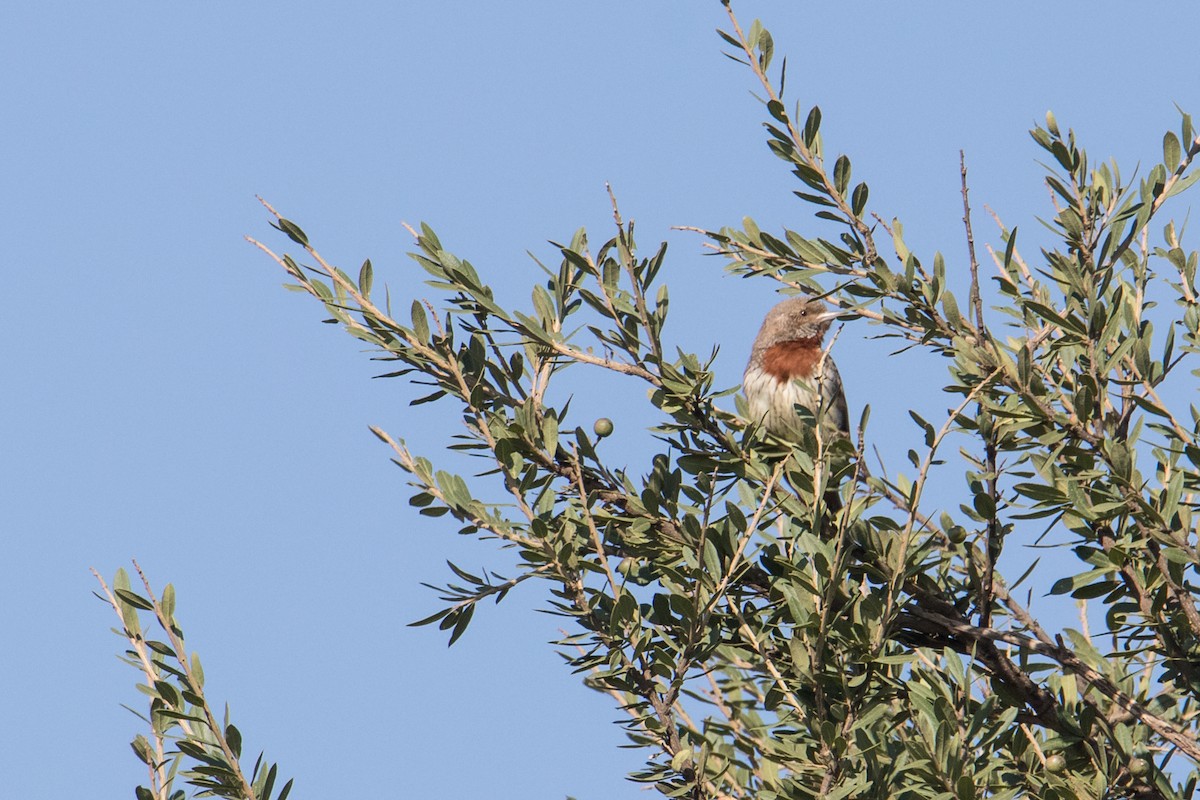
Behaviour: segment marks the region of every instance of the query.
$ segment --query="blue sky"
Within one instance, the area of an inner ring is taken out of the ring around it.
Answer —
[[[507,556],[410,511],[402,475],[366,426],[378,424],[433,457],[455,428],[445,411],[408,408],[413,392],[398,382],[368,380],[379,371],[307,301],[281,290],[282,273],[241,238],[246,233],[280,246],[254,196],[259,193],[302,226],[326,257],[352,268],[369,256],[396,298],[428,297],[400,222],[427,222],[515,303],[537,277],[525,250],[545,258],[580,225],[607,237],[609,181],[645,247],[670,241],[671,342],[701,353],[719,341],[722,383],[736,384],[772,287],[728,278],[695,237],[670,226],[723,227],[751,215],[765,230],[812,225],[784,168],[765,149],[751,76],[720,55],[720,3],[255,2],[251,3],[25,3],[7,9],[0,30],[0,230],[8,301],[0,318],[5,379],[0,456],[1,684],[0,774],[11,797],[129,796],[142,774],[127,744],[140,726],[119,703],[139,703],[133,671],[116,661],[111,612],[92,597],[91,566],[110,576],[136,556],[157,586],[176,584],[181,622],[204,662],[212,696],[230,704],[250,752],[262,749],[297,781],[294,797],[363,796],[640,797],[622,776],[641,762],[623,743],[609,699],[581,688],[548,646],[560,621],[538,613],[545,588],[528,584],[501,605],[480,610],[472,630],[449,651],[439,631],[404,627],[437,607],[420,582],[445,580],[447,557],[468,568],[508,564]],[[1030,229],[1048,206],[1028,128],[1051,107],[1097,157],[1116,156],[1127,169],[1159,158],[1163,130],[1177,127],[1175,104],[1200,113],[1194,51],[1180,42],[1200,18],[1192,3],[919,4],[739,2],[743,22],[762,16],[790,64],[790,94],[823,107],[826,150],[849,153],[879,215],[903,219],[912,249],[963,264],[957,151],[968,153],[978,241],[997,241],[983,205]],[[836,350],[854,416],[870,402],[876,445],[897,457],[920,439],[906,408],[945,409],[939,363],[895,355],[867,329],[847,325]],[[581,423],[603,413],[618,421],[612,458],[636,457],[648,416],[617,390],[579,402]]]

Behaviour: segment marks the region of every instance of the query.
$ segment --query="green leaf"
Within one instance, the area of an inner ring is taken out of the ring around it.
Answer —
[[[365,297],[369,297],[373,283],[373,268],[370,260],[366,259],[363,263],[360,269],[358,281],[359,291]]]
[[[261,795],[263,800],[270,800],[271,794],[277,774],[277,765],[271,764],[265,774]]]
[[[440,620],[450,614],[453,609],[449,608],[437,612],[429,616],[413,622],[407,623],[407,626],[412,627],[417,627],[427,625]]]
[[[1182,158],[1182,154],[1180,142],[1177,136],[1172,132],[1168,131],[1164,136],[1163,143],[1164,165],[1169,172],[1173,172],[1180,165]]]
[[[201,742],[189,740],[178,740],[176,744],[177,749],[186,755],[203,763],[212,765],[225,766],[222,758],[212,752]]]
[[[1168,193],[1168,197],[1172,197],[1186,190],[1196,183],[1200,178],[1200,170],[1193,169],[1189,174],[1174,183]]]
[[[181,708],[183,704],[182,699],[177,689],[168,681],[154,681],[154,688],[157,693],[169,707],[176,708]]]
[[[899,218],[893,218],[892,223],[892,235],[893,245],[900,260],[906,264],[906,271],[908,267],[909,256],[912,254],[903,240],[903,226]]]
[[[164,616],[169,622],[173,622],[176,602],[174,586],[168,582],[164,588],[160,599],[160,603]]]
[[[741,44],[739,40],[732,35],[717,28],[716,34],[728,44],[740,50],[741,50]]]
[[[867,203],[869,192],[868,187],[866,183],[858,183],[853,191],[851,204],[853,214],[857,217],[861,217],[865,209]]]
[[[277,220],[276,227],[283,232],[296,243],[306,248],[309,248],[309,242],[307,237],[301,228],[289,220],[281,217]]]
[[[538,318],[547,329],[557,320],[557,316],[554,302],[544,286],[538,285],[533,286],[532,299],[533,305],[538,315]]]
[[[1050,595],[1059,595],[1069,593],[1078,598],[1095,597],[1106,594],[1116,586],[1115,581],[1106,579],[1114,571],[1114,567],[1101,567],[1076,575],[1062,578],[1054,583],[1050,591]],[[1104,579],[1096,582],[1097,577]]]
[[[423,342],[428,342],[430,339],[430,330],[424,306],[419,300],[413,300],[410,311],[414,333],[417,339]]]
[[[806,146],[811,148],[816,140],[819,133],[821,121],[821,111],[819,107],[815,106],[810,111],[806,120],[803,132],[803,139]]]
[[[145,736],[139,733],[131,743],[131,746],[138,758],[144,763],[148,765],[154,765],[157,759],[155,754]]]
[[[759,61],[760,68],[765,72],[769,67],[772,60],[774,49],[773,39],[769,31],[764,28],[761,32],[758,43]]]
[[[543,444],[547,453],[554,455],[558,449],[559,431],[559,426],[558,421],[553,414],[547,414],[543,421],[542,430]]]
[[[192,652],[190,659],[190,666],[192,677],[195,682],[197,688],[203,688],[205,680],[204,672],[197,652]]]
[[[153,639],[146,639],[146,646],[161,655],[175,657],[175,650],[168,644],[161,642],[157,642]]]
[[[225,727],[225,737],[230,749],[234,756],[240,758],[242,746],[242,737],[239,730],[234,725],[230,724]]]
[[[952,293],[948,291],[943,292],[942,299],[943,309],[947,320],[952,327],[959,328],[962,326],[962,321],[957,303]]]
[[[145,610],[153,610],[154,606],[151,602],[130,590],[115,587],[114,591],[118,599],[138,609]]]
[[[1034,500],[1045,503],[1067,503],[1068,499],[1065,493],[1052,486],[1038,483],[1016,483],[1013,488],[1020,494]]]
[[[840,155],[835,162],[834,169],[834,183],[839,195],[845,196],[849,186],[851,175],[851,164],[849,158],[844,155]]]
[[[447,647],[451,646],[466,632],[474,612],[475,606],[473,604],[464,607],[460,612],[449,617],[454,619],[452,632]]]

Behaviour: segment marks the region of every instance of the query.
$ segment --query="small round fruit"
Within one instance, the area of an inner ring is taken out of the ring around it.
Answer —
[[[1055,754],[1048,757],[1045,762],[1045,767],[1048,772],[1052,774],[1060,774],[1064,772],[1067,766],[1065,758],[1059,754]]]
[[[614,429],[614,425],[611,419],[602,417],[596,420],[593,428],[594,432],[599,438],[603,438],[612,434]]]
[[[1150,764],[1147,759],[1139,757],[1132,758],[1128,765],[1128,769],[1131,775],[1141,778],[1149,774],[1150,770]]]

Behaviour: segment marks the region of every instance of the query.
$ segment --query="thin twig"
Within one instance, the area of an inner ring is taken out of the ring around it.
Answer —
[[[961,189],[964,212],[963,221],[965,226],[966,238],[968,248],[970,271],[970,304],[975,315],[975,323],[981,335],[985,329],[984,315],[979,282],[979,265],[976,255],[972,226],[971,211],[969,201],[969,193],[964,151],[960,150],[960,163]]]
[[[862,261],[864,265],[873,265],[878,255],[870,226],[857,215],[824,169],[821,158],[810,150],[791,118],[787,116],[786,125],[791,144],[807,165],[814,168],[819,174],[826,194],[834,203],[845,219],[862,239],[865,246]],[[783,109],[782,101],[754,54],[733,11],[729,0],[723,0],[726,12],[743,52],[747,55],[747,61],[770,100]]]
[[[728,595],[724,598],[727,606],[739,624],[739,631],[747,643],[751,647],[767,669],[779,690],[788,703],[801,719],[807,719],[809,715],[806,705],[800,701],[774,662],[773,658],[763,648],[754,632],[749,626],[736,602]]]
[[[981,428],[980,433],[984,443],[986,492],[991,502],[991,511],[986,521],[986,539],[983,551],[984,558],[978,588],[979,596],[977,604],[981,626],[987,627],[991,625],[992,587],[995,563],[1000,554],[1002,546],[998,516],[1000,501],[998,484],[997,453],[994,432],[989,425],[986,433]],[[979,279],[979,266],[974,243],[965,153],[960,149],[960,166],[961,188],[964,212],[963,219],[969,257],[970,277],[970,304],[973,310],[978,337],[987,337]],[[982,419],[990,413],[981,401],[977,415]]]
[[[1001,368],[997,367],[990,374],[977,384],[958,406],[949,413],[945,422],[935,435],[921,464],[920,470],[906,503],[910,511],[909,518],[900,534],[897,562],[904,566],[917,518],[917,510],[937,452],[941,443],[949,433],[958,417],[967,406],[971,404],[999,372]],[[902,569],[889,579],[885,603],[884,619],[890,618],[899,591],[905,577],[904,569]]]
[[[734,553],[725,572],[705,607],[705,613],[701,617],[705,619],[722,597],[736,573],[745,550],[750,540],[757,531],[759,523],[771,500],[774,487],[780,476],[787,461],[782,459],[776,466],[770,478],[764,487],[762,499],[738,540]],[[699,563],[704,564],[703,553],[699,553]]]
[[[177,632],[175,621],[167,617],[162,606],[155,597],[150,584],[137,561],[133,561],[133,565],[142,581],[143,586],[152,605],[158,623],[167,636],[189,691],[200,701],[197,705],[203,714],[208,728],[241,789],[244,797],[253,800],[256,795],[250,783],[242,772],[238,756],[234,754],[225,733],[225,727],[216,719],[204,694],[202,683],[193,672],[193,667],[183,641]]]
[[[438,486],[421,478],[417,462],[408,448],[396,441],[386,432],[376,426],[370,426],[371,432],[389,446],[397,456],[396,462],[419,481],[423,490],[448,507],[454,507]],[[503,528],[480,516],[463,514],[464,518],[473,525],[512,543],[534,550],[543,549],[543,543],[535,539],[508,528]]]
[[[577,446],[571,445],[575,470],[575,485],[579,495],[581,513],[585,520],[597,556],[604,569],[610,588],[610,592],[615,602],[620,596],[620,587],[613,572],[605,549],[602,540],[591,513],[587,490],[584,483]]]
[[[122,630],[134,653],[137,657],[142,672],[146,677],[148,687],[153,685],[162,678],[147,647],[145,638],[129,630],[114,592],[96,569],[90,567],[90,571],[100,584],[108,602],[121,621]],[[167,800],[170,781],[166,766],[168,762],[164,738],[150,718],[150,731],[155,743],[155,763],[147,765],[154,793],[159,800]],[[187,719],[176,720],[185,736],[192,736],[192,726]]]

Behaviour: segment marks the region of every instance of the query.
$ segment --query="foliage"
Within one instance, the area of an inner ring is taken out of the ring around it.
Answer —
[[[138,734],[130,745],[148,770],[149,786],[137,786],[135,793],[138,800],[184,800],[187,791],[175,788],[176,777],[199,792],[193,796],[208,796],[239,800],[287,800],[293,782],[289,780],[276,792],[277,765],[264,763],[260,753],[248,777],[241,765],[242,735],[230,721],[227,707],[220,722],[204,695],[204,673],[196,652],[188,653],[181,628],[175,617],[176,598],[173,586],[168,583],[158,599],[135,562],[145,594],[134,593],[125,569],[117,571],[111,589],[99,574],[93,571],[103,590],[102,598],[116,611],[122,627],[113,631],[125,638],[130,646],[122,660],[141,671],[147,681],[136,688],[151,699],[147,716],[134,711],[147,723],[149,736]],[[166,641],[150,639],[140,617],[141,611],[149,611]]]
[[[1162,160],[1133,183],[1114,164],[1095,164],[1051,115],[1031,135],[1048,158],[1054,216],[1044,223],[1052,240],[1030,261],[1019,251],[1017,231],[1000,225],[1001,248],[991,251],[999,303],[985,316],[964,165],[962,191],[970,284],[965,303],[953,295],[942,255],[925,262],[905,245],[902,224],[869,210],[868,184],[854,181],[848,156],[826,160],[819,109],[783,104],[784,68],[774,72],[772,37],[757,21],[745,31],[730,10],[726,43],[762,86],[769,146],[801,183],[797,194],[836,235],[764,232],[753,223],[704,234],[738,276],[773,279],[789,290],[819,294],[903,344],[943,357],[956,406],[936,420],[913,414],[925,446],[909,453],[912,473],[867,469],[865,413],[855,440],[778,442],[721,404],[737,391],[715,386],[712,354],[667,353],[661,342],[670,302],[660,278],[666,246],[642,256],[614,201],[615,234],[595,248],[582,230],[566,242],[524,311],[503,307],[476,267],[448,251],[429,227],[420,226],[414,256],[443,300],[396,309],[375,287],[369,260],[354,278],[319,255],[301,228],[269,208],[277,228],[305,253],[297,259],[255,242],[344,328],[431,392],[419,400],[461,413],[466,432],[451,447],[484,460],[484,473],[469,479],[441,468],[375,427],[416,490],[409,501],[426,515],[453,517],[461,533],[492,538],[520,553],[516,575],[472,574],[451,564],[457,581],[442,588],[443,608],[416,624],[439,624],[453,643],[466,631],[478,604],[533,578],[548,582],[553,610],[574,622],[559,646],[589,687],[611,694],[647,763],[631,777],[675,798],[1191,798],[1199,780],[1197,550],[1192,521],[1200,479],[1200,413],[1185,401],[1193,386],[1180,366],[1200,350],[1197,253],[1184,250],[1176,224],[1154,229],[1165,202],[1195,182],[1200,141],[1189,117],[1164,137]],[[118,588],[108,599],[122,615],[133,661],[146,672],[156,750],[144,748],[155,797],[167,797],[165,737],[177,734],[174,756],[198,760],[188,779],[223,797],[255,796],[238,773],[233,735],[209,715],[169,607]],[[654,431],[664,447],[642,471],[608,464],[595,446],[617,426],[576,422],[552,388],[571,365],[644,385],[662,420]],[[1048,631],[1014,593],[1027,574],[1008,580],[996,568],[1011,534],[1037,525],[1066,538],[1077,565],[1052,590],[1101,605],[1105,631]],[[953,438],[966,461],[957,505],[931,509],[930,474]],[[171,644],[142,641],[135,608],[153,609]]]

